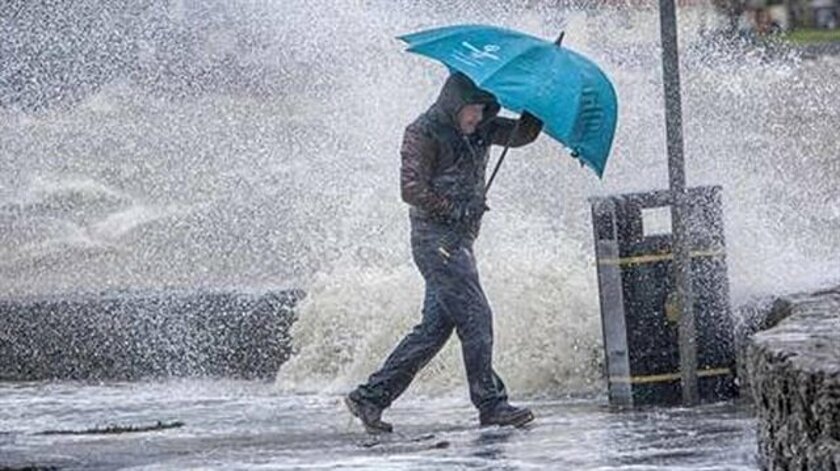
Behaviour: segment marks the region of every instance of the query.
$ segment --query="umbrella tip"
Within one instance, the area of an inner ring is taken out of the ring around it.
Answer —
[[[565,34],[564,30],[563,32],[561,32],[555,43],[557,46],[561,46]]]

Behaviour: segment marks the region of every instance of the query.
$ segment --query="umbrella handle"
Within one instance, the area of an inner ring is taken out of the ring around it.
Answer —
[[[513,137],[518,130],[520,123],[521,117],[516,121],[513,129],[509,135],[504,149],[499,158],[492,174],[489,181],[486,186],[484,192],[485,198],[501,166],[510,147]]]

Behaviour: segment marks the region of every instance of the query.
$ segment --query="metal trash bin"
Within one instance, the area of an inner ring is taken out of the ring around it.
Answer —
[[[654,404],[679,404],[682,400],[678,337],[679,308],[675,290],[670,213],[671,196],[668,190],[591,199],[600,299],[610,403],[619,406]],[[689,188],[686,225],[689,236],[696,331],[699,400],[706,402],[728,399],[737,396],[733,323],[730,312],[721,201],[721,186]]]

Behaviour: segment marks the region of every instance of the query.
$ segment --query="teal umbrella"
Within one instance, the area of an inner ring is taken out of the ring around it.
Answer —
[[[604,171],[614,136],[617,117],[617,101],[614,88],[604,73],[589,59],[560,45],[561,39],[553,42],[508,29],[482,25],[460,25],[427,30],[398,37],[408,44],[408,51],[439,60],[451,70],[462,72],[469,77],[481,88],[493,93],[505,108],[520,113],[526,110],[544,121],[544,131],[570,149],[572,155],[591,168],[601,177]]]

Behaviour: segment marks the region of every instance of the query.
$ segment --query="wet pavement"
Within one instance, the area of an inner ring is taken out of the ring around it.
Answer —
[[[755,422],[746,406],[728,403],[706,405],[692,409],[663,408],[618,412],[609,408],[604,397],[529,400],[520,402],[533,408],[538,420],[528,429],[478,428],[477,417],[465,396],[429,398],[414,396],[401,399],[384,417],[394,423],[397,433],[383,438],[370,438],[349,417],[337,395],[299,395],[279,393],[273,384],[246,381],[180,380],[154,383],[118,383],[91,385],[76,383],[0,383],[0,469],[30,466],[58,469],[536,469],[730,470],[755,469]],[[115,426],[147,427],[158,423],[184,422],[183,426],[166,430],[112,434],[41,434],[46,431],[78,432]]]

